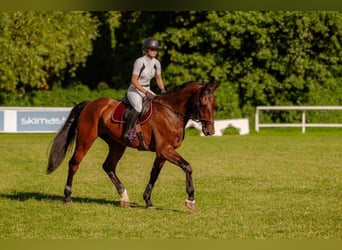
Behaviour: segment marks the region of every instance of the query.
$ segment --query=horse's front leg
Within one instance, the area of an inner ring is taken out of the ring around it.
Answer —
[[[151,201],[151,196],[152,190],[156,181],[165,162],[166,161],[158,157],[156,157],[154,163],[153,162],[153,167],[150,174],[150,178],[149,182],[146,187],[145,191],[143,195],[143,199],[145,200],[146,204],[146,208],[151,209],[153,209],[154,208]]]
[[[194,189],[192,177],[192,169],[191,165],[178,154],[175,150],[175,149],[170,146],[165,147],[161,152],[162,157],[178,166],[185,172],[186,178],[186,191],[188,195],[188,199],[185,202],[186,207],[192,210],[196,209],[195,208]]]

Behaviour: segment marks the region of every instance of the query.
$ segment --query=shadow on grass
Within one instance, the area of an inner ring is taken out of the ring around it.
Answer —
[[[0,198],[3,198],[17,201],[24,202],[28,200],[45,201],[58,201],[63,202],[64,196],[47,194],[43,193],[33,192],[15,192],[17,193],[7,194],[0,194]],[[121,208],[120,201],[116,201],[99,198],[79,197],[73,197],[72,199],[73,203],[92,203],[108,205],[113,205]],[[133,204],[131,201],[130,206],[132,208],[144,208],[145,210],[145,206],[143,206],[133,202]]]

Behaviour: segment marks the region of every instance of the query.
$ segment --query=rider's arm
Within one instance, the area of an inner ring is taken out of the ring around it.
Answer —
[[[141,92],[145,94],[146,92],[146,91],[141,85],[138,81],[138,75],[132,74],[131,78],[131,82],[136,89]]]
[[[160,89],[161,90],[165,89],[163,81],[161,74],[157,74],[156,76],[156,80],[157,84]]]

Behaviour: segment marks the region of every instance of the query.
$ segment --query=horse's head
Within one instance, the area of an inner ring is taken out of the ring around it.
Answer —
[[[198,119],[201,123],[202,127],[202,131],[205,136],[212,135],[215,133],[214,122],[214,117],[215,101],[214,92],[218,87],[219,85],[220,84],[216,83],[211,86],[210,85],[206,85],[201,88],[199,92],[198,99],[196,103],[196,107],[198,115]]]

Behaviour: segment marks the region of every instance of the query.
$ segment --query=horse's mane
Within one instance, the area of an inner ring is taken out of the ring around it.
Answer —
[[[180,90],[184,89],[186,87],[193,85],[203,85],[205,84],[197,81],[190,81],[185,83],[184,83],[180,85],[176,86],[169,90],[168,90],[166,94],[168,94],[166,95],[172,94],[179,91]]]

